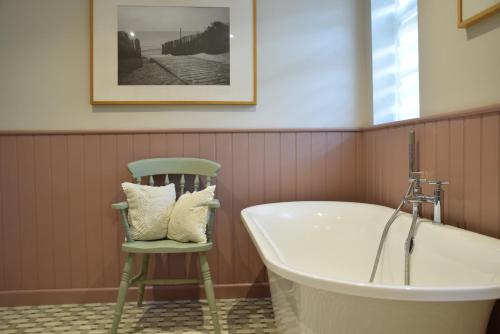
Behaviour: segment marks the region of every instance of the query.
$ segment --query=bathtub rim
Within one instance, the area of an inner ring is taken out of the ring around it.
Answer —
[[[399,285],[388,285],[340,280],[302,272],[281,261],[275,247],[269,237],[250,215],[252,210],[264,207],[306,203],[310,204],[315,203],[334,203],[357,204],[393,209],[382,205],[356,202],[334,201],[295,201],[293,202],[280,202],[256,205],[242,209],[240,216],[260,256],[266,267],[283,277],[289,280],[311,287],[338,293],[362,297],[410,301],[432,301],[439,302],[493,300],[500,298],[500,285],[460,286],[447,287],[437,286],[420,287]],[[471,233],[477,234],[483,237],[489,237],[477,233],[461,229],[457,227],[446,225],[447,228],[459,229]],[[433,223],[426,219],[422,219],[423,222]]]

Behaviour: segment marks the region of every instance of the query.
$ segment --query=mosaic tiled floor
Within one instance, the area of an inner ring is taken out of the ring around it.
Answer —
[[[112,320],[113,304],[86,304],[84,305],[65,305],[0,308],[0,334],[33,333],[108,333]],[[174,301],[162,303],[149,303],[140,308],[134,303],[127,303],[124,310],[124,315],[120,324],[119,333],[211,333],[212,329],[208,308],[206,301]],[[231,299],[231,300],[217,300],[223,333],[234,334],[240,333],[251,334],[276,333],[271,302],[269,299]]]

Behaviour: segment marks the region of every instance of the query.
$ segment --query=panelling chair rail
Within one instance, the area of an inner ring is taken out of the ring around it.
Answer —
[[[128,288],[134,285],[138,285],[138,307],[142,306],[145,287],[147,285],[174,285],[203,284],[215,333],[220,334],[220,328],[212,281],[206,254],[213,246],[212,232],[215,219],[215,210],[220,207],[219,200],[215,199],[200,205],[208,207],[209,211],[206,233],[207,237],[207,243],[183,243],[168,239],[151,241],[136,241],[132,239],[129,229],[128,212],[128,202],[123,202],[112,204],[112,208],[119,211],[121,222],[124,228],[126,241],[122,244],[122,249],[127,255],[121,279],[111,332],[116,334],[121,318]],[[170,183],[171,175],[180,175],[179,182],[180,195],[184,194],[187,186],[186,175],[194,176],[193,183],[193,191],[199,190],[202,184],[202,178],[205,178],[205,186],[209,186],[221,167],[218,163],[209,160],[194,158],[153,158],[128,163],[128,168],[138,184],[142,183],[143,178],[147,179],[147,185],[155,186],[155,177],[162,176],[162,182],[165,186]],[[201,279],[149,279],[147,276],[150,254],[169,254],[172,253],[197,253],[199,258]],[[136,254],[142,254],[142,261],[139,273],[132,277],[131,272]]]

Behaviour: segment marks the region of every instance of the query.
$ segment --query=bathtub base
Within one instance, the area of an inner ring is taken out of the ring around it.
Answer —
[[[485,334],[494,301],[440,302],[421,302],[388,300],[345,295],[313,288],[290,281],[268,270],[273,305],[278,331],[284,334],[330,334],[334,333],[351,334],[398,334],[402,333],[409,334]]]

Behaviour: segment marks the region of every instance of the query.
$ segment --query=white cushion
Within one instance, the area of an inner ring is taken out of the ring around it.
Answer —
[[[208,208],[205,206],[198,206],[213,199],[214,197],[215,186],[210,186],[201,191],[191,193],[187,192],[180,197],[173,208],[169,223],[168,234],[168,238],[171,239],[182,242],[190,242],[205,243],[207,242],[206,231],[206,227],[208,219]]]
[[[156,240],[165,238],[167,234],[167,228],[170,214],[175,203],[176,195],[174,183],[166,186],[155,187],[125,182],[121,185],[126,195],[129,208],[128,213],[131,237],[135,240]]]

